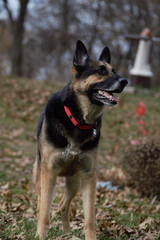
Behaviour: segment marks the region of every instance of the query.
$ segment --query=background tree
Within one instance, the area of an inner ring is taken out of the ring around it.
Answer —
[[[71,68],[76,39],[81,39],[87,46],[91,55],[98,58],[101,51],[104,46],[109,46],[112,54],[112,61],[115,69],[123,75],[127,77],[130,69],[134,62],[135,55],[138,42],[125,41],[125,33],[140,34],[143,28],[148,27],[154,36],[160,36],[160,28],[159,30],[160,20],[159,16],[160,8],[160,2],[156,0],[147,1],[131,0],[86,0],[77,1],[71,0],[61,0],[57,1],[49,0],[30,0],[30,4],[28,10],[28,14],[26,15],[27,6],[29,0],[16,0],[26,5],[21,8],[26,11],[22,22],[18,16],[16,20],[11,20],[13,17],[10,9],[7,10],[10,21],[10,23],[21,22],[21,28],[17,29],[16,34],[10,33],[10,38],[19,38],[20,29],[22,30],[21,40],[23,37],[23,44],[18,44],[18,40],[13,41],[13,52],[17,53],[17,49],[20,45],[24,55],[23,61],[19,60],[17,66],[21,65],[20,72],[25,76],[38,79],[44,79],[68,81],[71,76]],[[160,70],[159,66],[160,52],[160,48],[158,44],[154,44],[152,54],[152,70],[154,74],[153,84],[160,84],[159,80]],[[3,18],[3,23],[8,29],[8,20]],[[5,9],[9,0],[3,0]],[[10,60],[7,56],[8,48],[6,44],[6,59]],[[0,65],[3,66],[4,61],[0,61]],[[25,35],[24,32],[24,19],[25,21]],[[19,17],[21,11],[19,7]],[[12,59],[14,59],[14,54],[12,54]],[[11,71],[19,75],[16,71]],[[19,24],[10,24],[11,26]],[[1,53],[5,51],[0,49]],[[2,12],[5,11],[3,7]],[[15,46],[16,42],[18,46]],[[5,40],[6,35],[4,34]]]
[[[10,28],[12,37],[11,50],[11,63],[12,69],[11,71],[13,75],[22,76],[23,74],[22,70],[23,58],[23,44],[24,28],[25,18],[27,10],[27,5],[29,1],[30,0],[19,0],[19,10],[17,19],[14,19],[12,12],[8,5],[8,0],[3,0],[4,6],[8,14],[8,18],[10,23]]]

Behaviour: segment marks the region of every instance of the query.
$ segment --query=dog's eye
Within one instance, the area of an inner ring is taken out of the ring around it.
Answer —
[[[113,68],[112,71],[115,75],[116,73],[116,72]]]
[[[107,75],[108,73],[108,71],[105,66],[101,66],[97,71],[100,75]]]

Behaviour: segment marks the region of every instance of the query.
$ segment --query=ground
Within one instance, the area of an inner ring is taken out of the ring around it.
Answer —
[[[142,240],[160,239],[160,203],[155,197],[149,198],[140,195],[133,186],[129,186],[119,160],[119,156],[125,147],[129,145],[132,140],[137,140],[143,137],[141,132],[137,132],[137,119],[136,108],[141,100],[146,106],[146,113],[143,119],[146,125],[147,137],[159,134],[159,117],[160,91],[154,90],[146,91],[139,89],[134,93],[130,94],[124,92],[121,96],[118,106],[108,110],[104,115],[103,120],[102,135],[100,145],[98,176],[99,180],[110,180],[115,184],[122,185],[121,189],[115,192],[106,191],[103,189],[97,190],[96,211],[96,223],[97,239],[102,240],[118,240],[137,239]],[[25,239],[30,240],[35,239],[36,223],[35,217],[36,205],[36,199],[35,190],[32,181],[32,168],[35,157],[36,141],[36,124],[41,111],[48,97],[64,85],[45,82],[37,82],[33,80],[25,79],[17,79],[13,77],[0,77],[0,166],[0,239],[7,240]],[[57,182],[56,195],[53,203],[51,217],[51,222],[48,239],[84,239],[83,224],[83,214],[81,196],[80,192],[72,202],[71,217],[72,234],[66,235],[63,233],[59,210],[59,202],[62,196],[64,189],[64,178],[59,178]]]

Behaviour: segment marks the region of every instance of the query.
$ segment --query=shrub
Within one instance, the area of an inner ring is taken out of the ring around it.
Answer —
[[[136,185],[138,191],[144,196],[152,197],[157,196],[160,200],[160,137],[156,137],[141,143],[137,145],[131,146],[127,149],[125,151],[122,157],[122,161],[123,167],[127,174],[135,185]]]

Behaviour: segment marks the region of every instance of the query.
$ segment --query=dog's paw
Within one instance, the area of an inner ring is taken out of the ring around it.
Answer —
[[[35,236],[37,240],[39,239],[40,240],[45,240],[45,239],[47,236],[48,230],[43,230],[45,231],[37,231],[37,232]]]
[[[81,240],[81,239],[75,236],[74,236],[70,239],[73,240]]]

